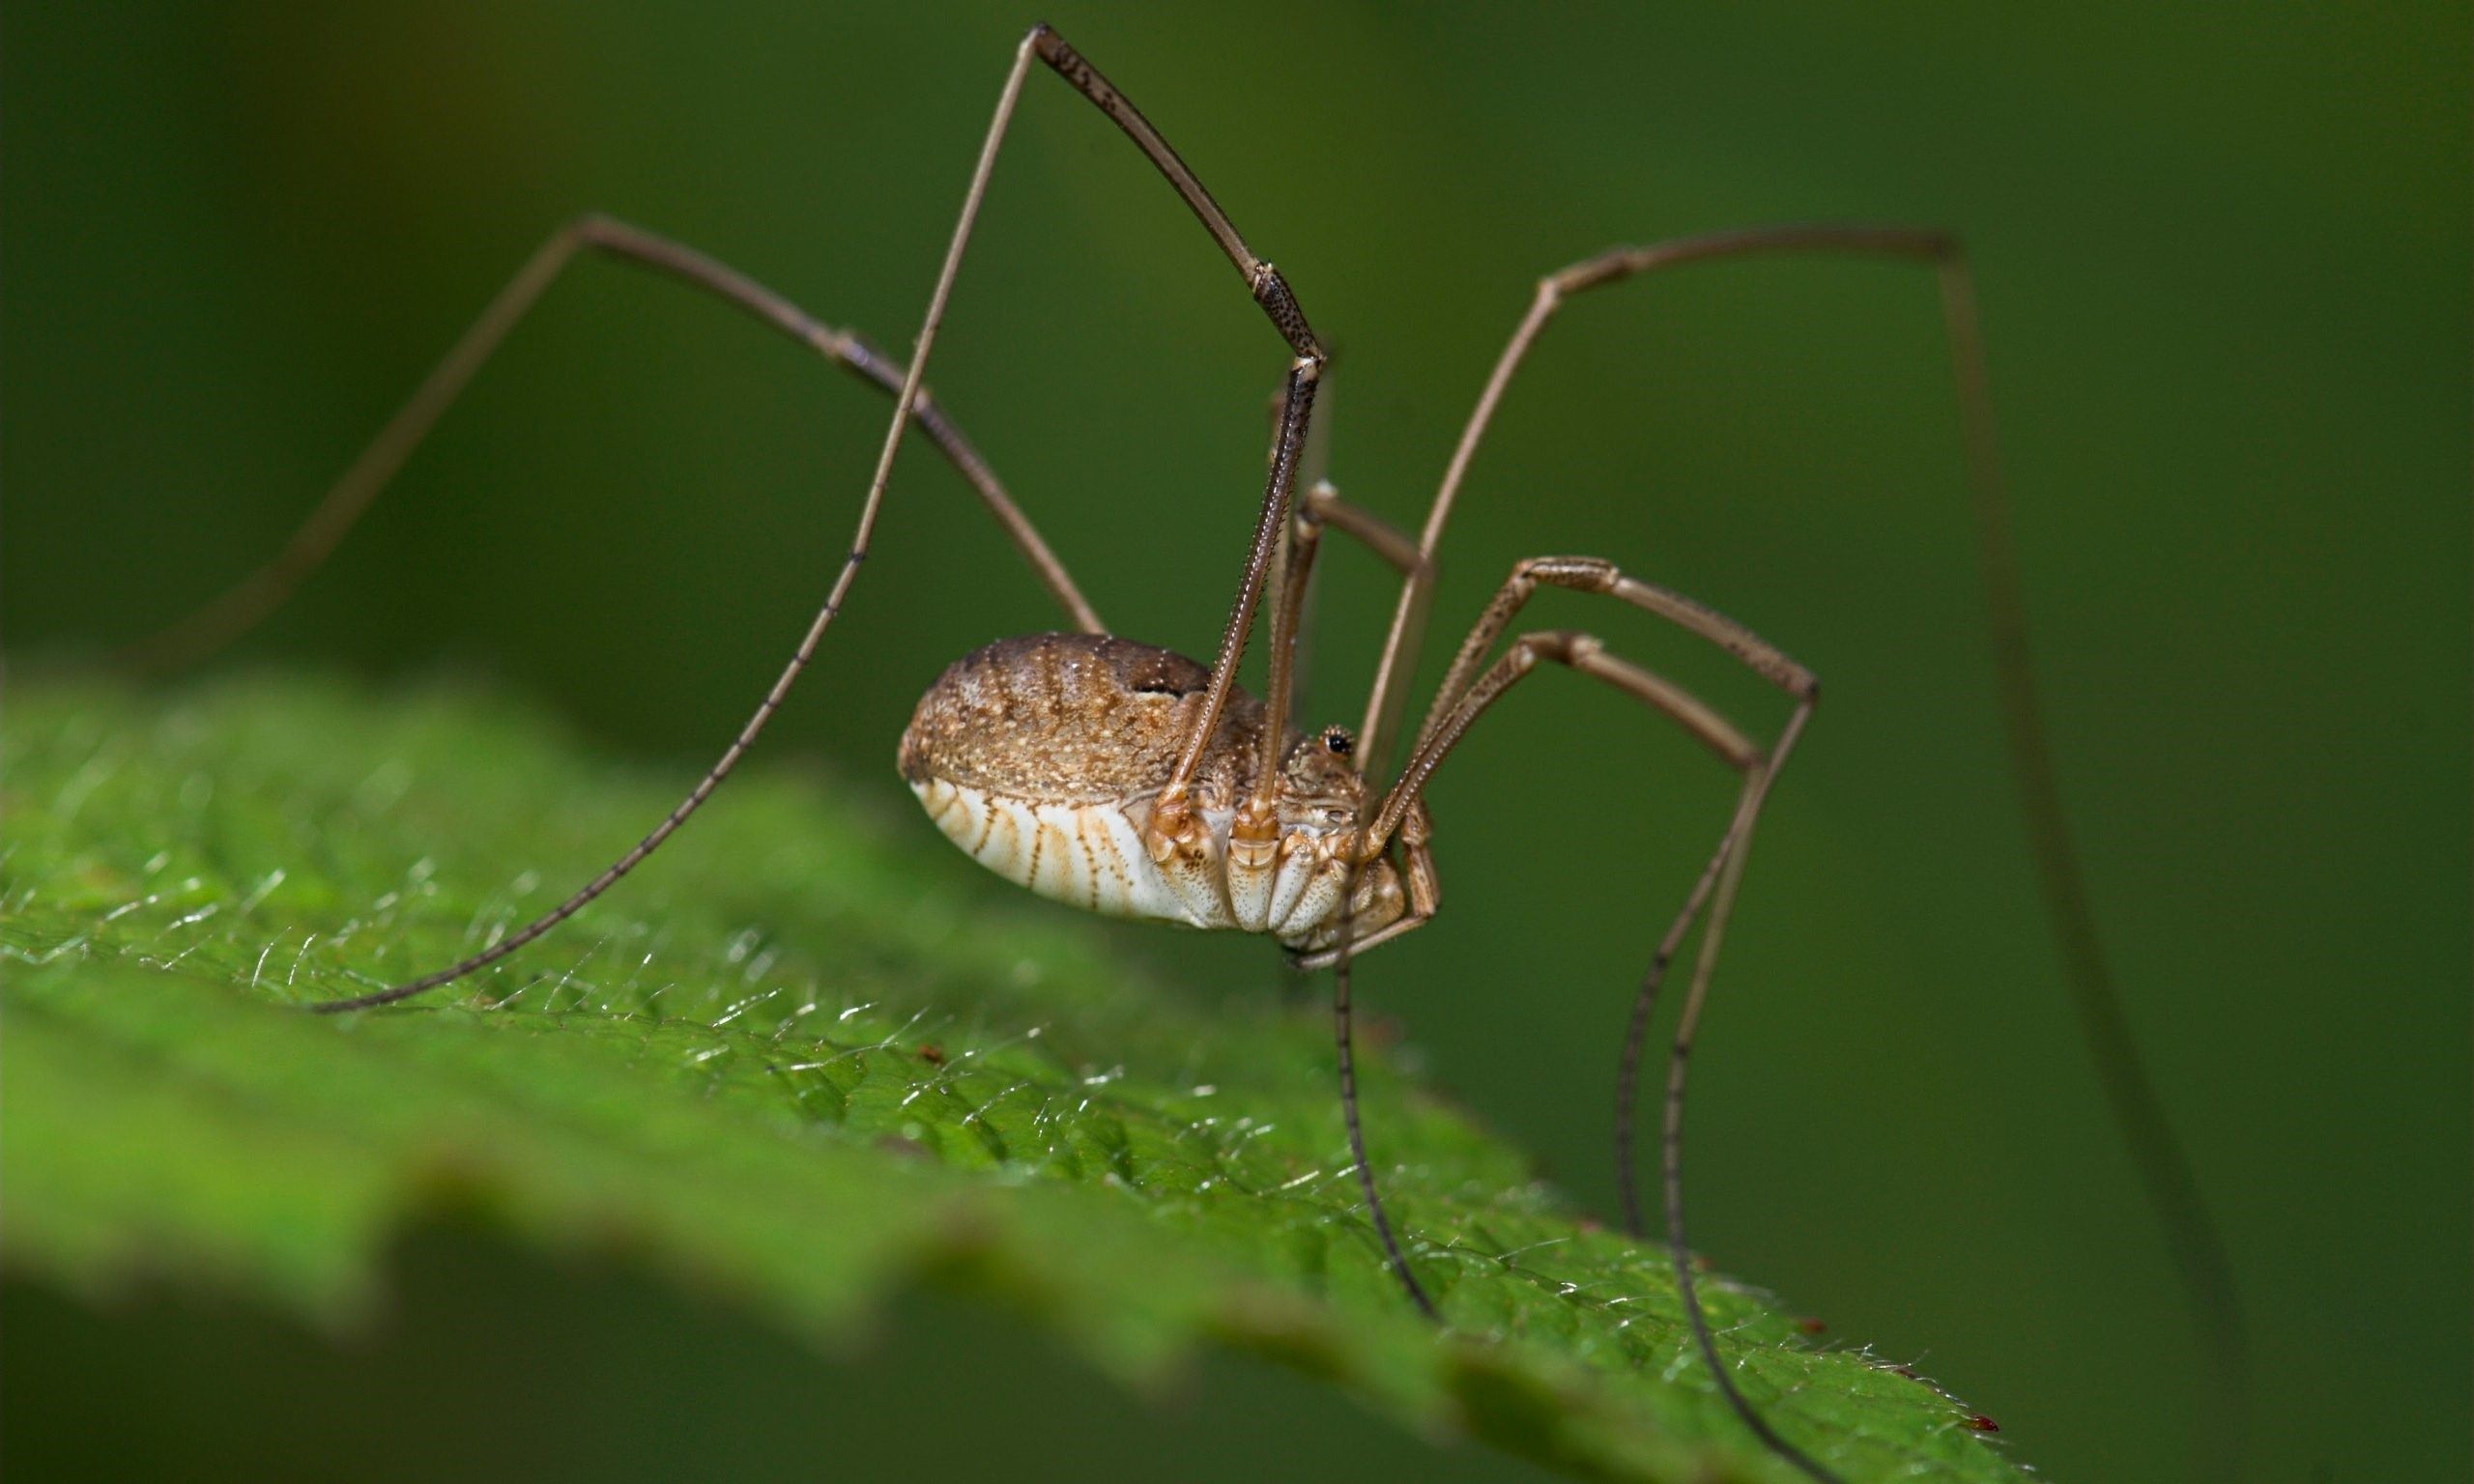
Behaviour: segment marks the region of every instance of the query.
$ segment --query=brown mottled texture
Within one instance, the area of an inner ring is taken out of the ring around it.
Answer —
[[[1165,785],[1210,680],[1208,668],[1174,652],[1106,635],[1048,634],[999,641],[957,661],[923,696],[899,746],[899,770],[914,785],[934,778],[1029,802],[1074,804],[1124,802],[1156,793]],[[1233,691],[1193,785],[1198,808],[1231,809],[1252,790],[1264,707],[1258,699]],[[1309,739],[1292,733],[1285,747],[1280,805],[1283,818],[1311,810],[1339,810],[1342,820],[1354,815],[1364,785],[1324,733]]]

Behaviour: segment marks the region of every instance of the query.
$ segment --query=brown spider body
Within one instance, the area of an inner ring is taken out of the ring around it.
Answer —
[[[1099,634],[1050,634],[999,641],[955,663],[923,696],[900,743],[899,769],[944,835],[986,867],[1044,897],[1104,914],[1264,933],[1302,953],[1331,947],[1344,923],[1362,940],[1401,920],[1409,905],[1399,870],[1386,858],[1362,861],[1353,894],[1347,881],[1366,837],[1359,822],[1367,788],[1348,760],[1354,746],[1345,730],[1283,735],[1271,789],[1257,787],[1267,706],[1242,692],[1231,693],[1179,812],[1159,807],[1210,683],[1210,668],[1168,650]],[[1267,804],[1271,830],[1240,827],[1249,801]]]

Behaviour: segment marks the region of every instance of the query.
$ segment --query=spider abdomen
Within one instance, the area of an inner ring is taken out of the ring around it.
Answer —
[[[1080,804],[1117,803],[1156,792],[1167,782],[1209,682],[1207,668],[1171,651],[1102,635],[1048,634],[997,641],[953,663],[923,696],[902,739],[898,766],[914,786],[932,778],[1027,803]],[[1231,696],[1196,786],[1242,785],[1228,770],[1249,760],[1261,724],[1261,704],[1241,693]]]
[[[1254,789],[1265,709],[1251,697],[1232,692],[1190,789],[1202,826],[1194,855],[1161,857],[1150,836],[1151,815],[1210,681],[1206,668],[1171,651],[1102,635],[1053,634],[1000,641],[958,661],[924,695],[901,742],[899,768],[941,831],[981,865],[1047,898],[1104,914],[1265,932],[1296,947],[1318,941],[1338,912],[1346,882],[1345,843],[1357,796],[1328,797],[1335,778],[1353,787],[1355,775],[1316,756],[1314,741],[1286,738],[1281,755],[1294,760],[1273,784],[1285,825],[1267,891],[1240,901],[1228,890],[1228,840],[1238,806]]]

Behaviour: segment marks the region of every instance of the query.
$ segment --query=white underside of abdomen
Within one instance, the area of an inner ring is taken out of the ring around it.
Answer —
[[[1207,928],[1236,926],[1223,899],[1218,914],[1198,914],[1171,889],[1144,848],[1139,829],[1124,808],[1113,805],[1039,803],[991,794],[984,790],[934,779],[912,785],[924,807],[944,835],[988,869],[1044,897],[1103,914],[1165,920]]]

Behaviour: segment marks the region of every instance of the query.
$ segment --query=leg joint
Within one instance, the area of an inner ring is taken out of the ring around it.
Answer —
[[[1595,637],[1579,630],[1537,630],[1524,633],[1515,639],[1506,655],[1515,674],[1525,672],[1539,659],[1547,659],[1570,666],[1578,666],[1586,656],[1601,652],[1604,644]]]
[[[1271,263],[1258,263],[1251,273],[1252,296],[1297,357],[1297,369],[1310,380],[1317,378],[1328,359],[1286,280]]]
[[[1508,585],[1519,587],[1525,597],[1538,582],[1578,590],[1599,593],[1615,592],[1624,576],[1614,564],[1601,558],[1582,556],[1548,556],[1523,558],[1513,564]]]
[[[561,230],[580,241],[594,243],[601,243],[633,235],[636,229],[619,219],[605,213],[596,210],[583,212],[569,218]]]

